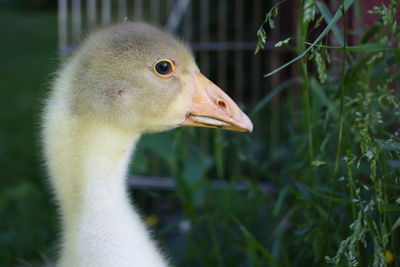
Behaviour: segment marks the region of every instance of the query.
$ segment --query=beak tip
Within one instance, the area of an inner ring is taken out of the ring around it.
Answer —
[[[253,132],[253,124],[249,117],[245,114],[243,112],[244,117],[243,115],[244,127],[242,127],[246,130],[245,131],[250,133]]]

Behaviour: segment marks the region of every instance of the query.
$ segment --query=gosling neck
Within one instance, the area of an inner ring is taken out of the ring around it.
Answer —
[[[79,267],[88,266],[116,266],[120,267],[131,266],[165,266],[164,261],[153,244],[146,229],[136,212],[132,209],[126,189],[125,182],[130,159],[140,134],[125,131],[91,120],[64,119],[60,122],[55,122],[48,132],[49,142],[47,147],[51,179],[60,207],[63,227],[63,241],[59,266],[75,266]]]

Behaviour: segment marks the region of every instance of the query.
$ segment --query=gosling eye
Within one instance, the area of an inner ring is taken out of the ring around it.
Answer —
[[[164,78],[167,78],[171,76],[175,70],[175,69],[174,65],[172,61],[168,59],[163,59],[156,62],[153,67],[153,70],[157,76]]]

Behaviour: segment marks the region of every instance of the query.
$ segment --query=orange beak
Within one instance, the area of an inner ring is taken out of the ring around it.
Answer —
[[[194,75],[194,83],[195,91],[193,97],[191,110],[187,113],[186,118],[180,126],[194,126],[201,127],[218,128],[236,131],[248,132],[252,132],[253,128],[253,125],[251,121],[248,117],[227,94],[202,74],[200,73]]]

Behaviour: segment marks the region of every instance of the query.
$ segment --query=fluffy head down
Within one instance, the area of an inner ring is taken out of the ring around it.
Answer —
[[[100,119],[107,123],[112,123],[127,130],[134,129],[141,132],[156,131],[175,127],[184,120],[186,115],[190,108],[193,95],[193,73],[199,72],[198,68],[190,51],[186,46],[171,35],[159,29],[144,23],[124,22],[101,29],[91,34],[66,65],[60,73],[66,73],[71,78],[60,77],[60,81],[70,84],[63,93],[63,98],[70,112],[78,116],[96,120]],[[174,63],[175,69],[174,73],[168,78],[157,76],[153,69],[155,63],[162,59],[167,59]]]

